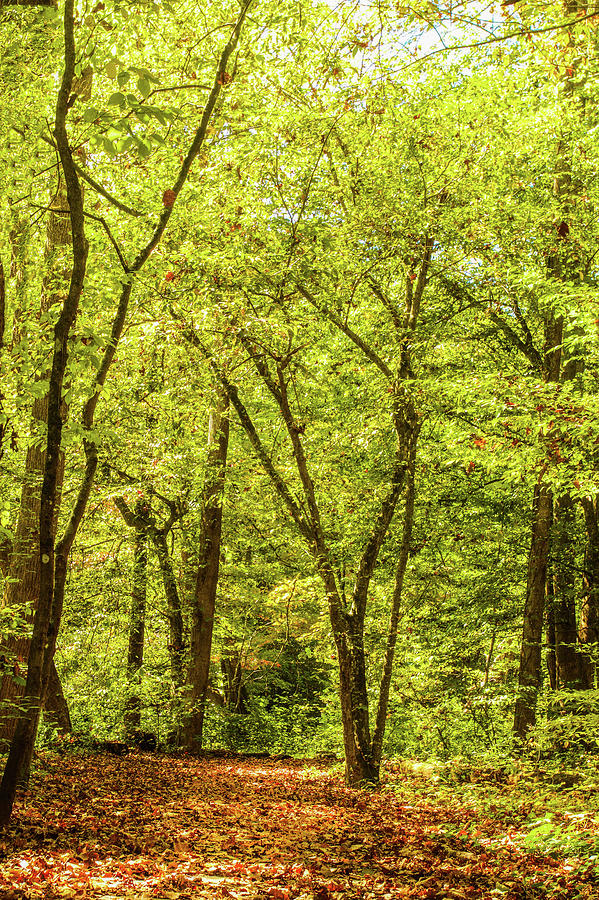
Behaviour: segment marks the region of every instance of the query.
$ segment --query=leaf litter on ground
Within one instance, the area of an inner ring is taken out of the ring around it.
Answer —
[[[525,845],[522,814],[497,807],[497,815],[488,807],[391,767],[386,785],[379,793],[346,789],[341,775],[314,761],[263,759],[203,759],[135,754],[121,758],[102,756],[44,757],[26,794],[21,796],[10,831],[0,838],[0,900],[82,900],[87,897],[102,900],[224,898],[235,900],[394,900],[398,898],[465,900],[531,900],[599,897],[599,878],[587,857],[562,857]]]

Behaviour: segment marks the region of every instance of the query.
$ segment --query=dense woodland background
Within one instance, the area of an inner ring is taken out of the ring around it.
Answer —
[[[4,590],[2,610],[4,743],[15,745],[15,718],[27,724],[16,766],[36,731],[40,692],[47,695],[38,741],[118,739],[174,747],[345,754],[348,781],[377,780],[381,755],[498,760],[520,747],[579,754],[597,750],[599,605],[598,452],[599,77],[596,9],[585,1],[486,4],[250,2],[179,3],[126,0],[67,3],[1,5],[1,332],[0,489]],[[33,610],[37,628],[27,671]]]

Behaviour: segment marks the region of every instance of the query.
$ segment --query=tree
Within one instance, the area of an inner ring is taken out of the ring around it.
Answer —
[[[229,400],[222,390],[216,390],[214,407],[210,412],[208,432],[208,447],[201,506],[201,522],[195,591],[191,603],[191,624],[188,677],[188,696],[191,707],[183,731],[183,744],[191,749],[201,749],[206,700],[208,688],[216,599],[219,576],[224,490],[229,439]]]
[[[65,0],[64,13],[65,54],[63,75],[56,106],[54,136],[66,185],[72,234],[73,263],[68,294],[62,305],[54,333],[48,404],[46,456],[41,494],[39,543],[41,566],[40,588],[28,661],[28,670],[24,699],[25,713],[18,722],[0,788],[0,826],[5,827],[10,819],[19,773],[28,770],[61,617],[67,569],[67,559],[88,501],[97,465],[97,447],[91,435],[95,409],[113,359],[123,327],[135,276],[142,268],[164,233],[178,195],[186,181],[193,162],[202,146],[212,114],[226,79],[228,60],[235,48],[249,7],[249,2],[241,10],[233,27],[229,40],[219,58],[211,90],[199,125],[173,185],[163,196],[163,211],[149,239],[143,245],[130,266],[119,256],[125,272],[117,314],[113,324],[111,340],[97,373],[93,391],[84,408],[83,424],[87,434],[85,439],[86,469],[72,513],[64,534],[55,546],[53,528],[63,424],[62,417],[63,384],[69,353],[68,341],[77,313],[85,281],[88,251],[81,184],[66,126],[67,117],[73,97],[76,59],[74,11],[72,0]]]

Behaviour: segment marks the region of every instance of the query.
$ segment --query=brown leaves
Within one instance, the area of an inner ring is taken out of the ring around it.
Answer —
[[[345,789],[339,778],[292,760],[284,764],[276,761],[164,759],[135,754],[125,758],[103,757],[49,760],[47,773],[31,787],[27,806],[21,807],[11,834],[0,845],[4,861],[0,874],[0,897],[78,898],[159,898],[177,900],[208,897],[241,900],[396,900],[400,898],[444,898],[489,900],[496,895],[515,900],[537,895],[535,885],[565,884],[560,897],[593,897],[593,886],[583,871],[518,849],[502,822],[482,818],[471,808],[428,802],[403,780],[401,798],[388,789],[373,795]]]

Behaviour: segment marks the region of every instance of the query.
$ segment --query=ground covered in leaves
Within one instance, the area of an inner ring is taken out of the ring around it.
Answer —
[[[339,773],[313,763],[298,761],[176,758],[136,754],[121,758],[106,756],[44,757],[27,794],[20,799],[10,832],[0,838],[0,900],[47,898],[161,898],[165,900],[208,897],[253,900],[391,900],[395,898],[507,898],[598,898],[599,882],[592,855],[581,843],[554,847],[547,841],[559,826],[550,818],[531,823],[527,791],[511,796],[509,787],[477,785],[475,792],[436,783],[398,766],[388,769],[387,782],[381,793],[347,790]],[[576,835],[592,834],[591,825],[580,812]]]

